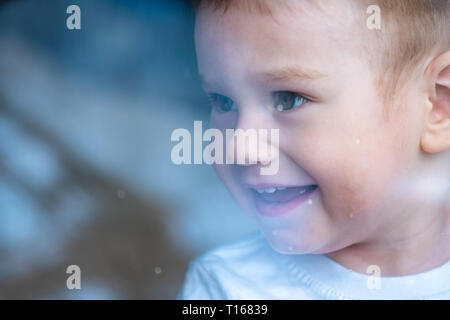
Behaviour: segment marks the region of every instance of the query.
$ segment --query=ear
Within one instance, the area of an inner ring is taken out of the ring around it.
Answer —
[[[421,139],[421,148],[426,152],[432,153],[439,152],[450,149],[450,51],[447,51],[430,62],[425,73],[427,84],[427,89],[429,97],[428,108],[425,119],[425,127]]]

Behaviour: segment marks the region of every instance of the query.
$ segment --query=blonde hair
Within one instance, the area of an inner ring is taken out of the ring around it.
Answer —
[[[383,23],[380,32],[370,32],[375,36],[378,48],[375,52],[378,58],[374,59],[379,71],[378,81],[379,87],[383,89],[385,98],[391,98],[404,81],[406,76],[424,59],[434,50],[444,52],[450,49],[450,0],[367,0],[359,2],[374,3],[380,7]]]
[[[434,49],[444,52],[450,49],[450,0],[354,0],[356,4],[361,6],[361,17],[367,18],[366,9],[371,5],[379,5],[382,21],[381,30],[367,30],[367,37],[374,37],[377,48],[373,50],[373,45],[370,46],[371,63],[377,67],[378,72],[377,83],[381,93],[385,98],[392,97],[403,81],[399,81]],[[272,15],[274,7],[283,4],[284,0],[193,0],[195,8],[206,7],[216,10],[222,9],[224,13],[231,7],[241,10],[253,11],[265,15]],[[320,3],[321,1],[310,1]]]

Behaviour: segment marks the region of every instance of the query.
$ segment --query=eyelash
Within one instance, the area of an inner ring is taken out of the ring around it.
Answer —
[[[293,96],[290,97],[294,98],[290,101],[291,102],[295,103],[293,104],[295,105],[287,109],[282,109],[283,107],[281,103],[275,102],[274,109],[280,112],[284,112],[293,110],[298,108],[302,106],[309,101],[307,98],[300,94],[294,92],[288,91],[278,91],[273,94],[275,100],[283,94],[288,94]],[[283,102],[290,102],[287,99],[282,99],[284,100]]]
[[[298,108],[311,100],[308,99],[300,94],[294,92],[288,91],[277,91],[272,94],[273,100],[273,109],[279,112],[284,112],[293,110]],[[217,94],[207,94],[208,98],[213,108],[220,113],[224,113],[238,109],[234,101],[227,97],[223,95]],[[294,103],[294,106],[284,109],[282,104],[277,100],[283,97],[281,96],[286,94],[291,95],[291,99],[284,97],[282,102],[290,102],[290,104]],[[223,107],[226,102],[226,106],[224,109]]]
[[[225,113],[233,110],[237,110],[237,107],[234,101],[227,97],[219,94],[208,94],[208,99],[210,102],[213,108],[215,108],[217,112],[221,113]],[[232,104],[229,106],[229,110],[222,110],[221,102],[225,101]]]

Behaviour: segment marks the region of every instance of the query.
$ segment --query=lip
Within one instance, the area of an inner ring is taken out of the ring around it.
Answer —
[[[299,187],[303,187],[300,185],[290,185],[284,184],[268,183],[264,183],[262,184],[245,184],[243,185],[247,188],[254,189],[261,189],[274,187],[279,188],[288,188]]]
[[[318,189],[318,185],[314,190],[313,190],[297,197],[289,201],[280,203],[274,203],[268,202],[264,200],[253,190],[251,191],[254,202],[255,207],[257,212],[261,215],[267,217],[278,217],[284,215],[288,213],[294,209],[308,201],[314,195]],[[261,184],[256,186],[252,185],[251,188],[259,188],[282,187],[300,187],[298,186],[291,186],[271,184]]]

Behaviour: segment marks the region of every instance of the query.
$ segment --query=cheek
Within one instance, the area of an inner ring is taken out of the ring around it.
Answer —
[[[295,150],[304,150],[297,157],[296,161],[302,167],[315,179],[321,190],[322,205],[327,215],[333,219],[351,219],[364,218],[381,206],[392,181],[399,172],[403,164],[403,160],[398,156],[399,152],[398,147],[392,140],[392,130],[371,125],[367,123],[365,127],[360,120],[356,126],[350,125],[338,128],[331,125],[321,128],[312,129],[309,133],[303,135],[315,138],[299,141],[295,146]]]
[[[320,178],[320,183],[323,196],[323,204],[327,213],[335,218],[362,218],[370,212],[374,211],[377,205],[379,205],[389,179],[388,175],[384,176],[379,174],[370,169],[370,160],[362,164],[361,161],[357,161],[358,156],[354,154],[356,161],[350,161],[346,158],[344,159],[336,157],[333,160],[339,170],[331,168],[323,168]]]
[[[375,200],[378,194],[377,190],[380,183],[374,181],[375,175],[369,170],[370,165],[361,155],[350,148],[346,150],[342,145],[339,147],[329,145],[323,147],[320,156],[322,158],[310,167],[320,187],[324,209],[330,216],[335,217],[351,218],[357,216],[361,216]]]

